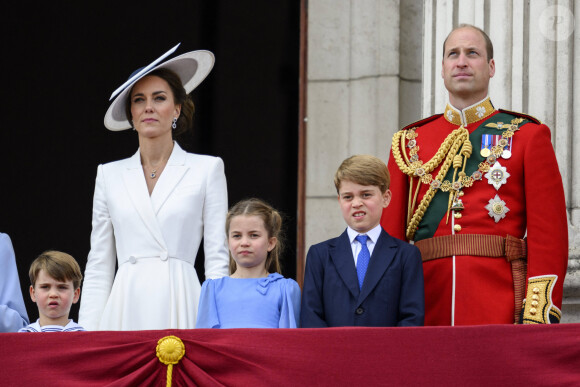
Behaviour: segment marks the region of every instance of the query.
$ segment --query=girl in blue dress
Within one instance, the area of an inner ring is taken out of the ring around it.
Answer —
[[[297,328],[299,319],[300,297],[300,289],[295,280],[284,278],[280,273],[279,257],[282,249],[280,234],[282,222],[280,214],[264,201],[257,199],[248,199],[237,203],[229,210],[226,220],[226,230],[230,253],[230,276],[216,279],[208,279],[203,284],[200,298],[196,328]]]

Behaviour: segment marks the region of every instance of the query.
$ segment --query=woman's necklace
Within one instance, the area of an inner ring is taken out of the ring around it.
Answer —
[[[147,167],[151,169],[150,170],[149,176],[151,179],[155,179],[158,175],[158,169],[163,169],[163,166],[166,164],[167,160],[165,160],[158,164],[158,166],[154,167],[153,166]],[[162,172],[160,171],[159,171],[160,174]]]

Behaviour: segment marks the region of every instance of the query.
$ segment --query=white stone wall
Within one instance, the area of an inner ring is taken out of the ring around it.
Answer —
[[[306,194],[306,222],[305,241],[306,249],[313,244],[339,235],[346,227],[337,203],[337,195],[333,182],[334,173],[342,161],[353,154],[372,154],[387,162],[392,135],[398,130],[401,123],[400,116],[407,120],[420,118],[421,69],[422,3],[412,0],[308,0],[308,68]],[[401,104],[400,94],[413,103]],[[400,24],[401,15],[408,21],[404,25]]]

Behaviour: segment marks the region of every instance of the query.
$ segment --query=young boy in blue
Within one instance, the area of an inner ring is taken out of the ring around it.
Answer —
[[[387,167],[379,158],[367,155],[355,155],[343,161],[335,175],[334,181],[338,194],[338,200],[347,228],[339,237],[311,246],[307,255],[301,305],[300,324],[302,328],[349,326],[389,327],[394,326],[421,326],[424,322],[424,292],[422,262],[419,250],[414,246],[390,236],[381,227],[379,223],[384,209],[388,206],[392,195],[389,189],[390,179]]]
[[[78,302],[80,295],[80,285],[82,278],[80,267],[74,258],[68,254],[58,251],[46,251],[36,258],[31,265],[29,273],[31,283],[30,290],[30,296],[37,305],[39,312],[39,319],[18,332],[62,332],[82,331],[86,330],[68,317],[72,304]]]

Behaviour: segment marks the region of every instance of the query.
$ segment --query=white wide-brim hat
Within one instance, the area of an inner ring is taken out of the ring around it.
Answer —
[[[139,70],[134,74],[122,85],[112,93],[110,100],[115,98],[108,109],[104,119],[104,124],[107,129],[114,131],[118,131],[132,128],[125,111],[125,102],[129,92],[135,83],[149,73],[160,68],[167,68],[175,72],[180,78],[183,86],[187,94],[194,90],[206,77],[213,67],[215,60],[213,53],[205,50],[199,50],[186,53],[159,64],[164,59],[175,51],[181,43],[179,43],[149,65]]]

